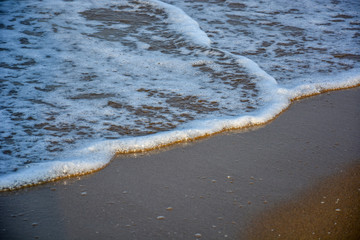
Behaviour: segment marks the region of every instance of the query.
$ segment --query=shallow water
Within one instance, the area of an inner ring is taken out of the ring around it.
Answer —
[[[344,88],[358,85],[360,81],[360,53],[359,16],[360,4],[356,1],[308,1],[297,3],[278,1],[244,1],[240,4],[235,1],[125,1],[72,1],[51,0],[45,1],[0,1],[0,86],[1,92],[0,119],[2,123],[0,130],[0,189],[7,189],[60,177],[90,172],[105,166],[116,152],[128,152],[154,148],[180,141],[215,133],[227,129],[265,123],[286,108],[292,98],[313,94],[329,89]]]

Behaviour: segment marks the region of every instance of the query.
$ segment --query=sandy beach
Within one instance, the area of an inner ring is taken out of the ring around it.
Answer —
[[[70,179],[66,179],[16,191],[0,193],[0,239],[7,239],[356,239],[360,236],[356,228],[360,222],[359,174],[360,154],[360,88],[324,93],[324,94],[296,101],[284,113],[267,125],[245,131],[233,131],[151,152],[117,157],[104,169],[93,174]]]
[[[277,203],[275,207],[260,214],[254,218],[248,231],[247,239],[313,239],[359,239],[360,233],[360,187],[360,163],[358,162],[347,169],[332,176],[320,181],[309,189],[300,193],[290,201],[282,202]]]

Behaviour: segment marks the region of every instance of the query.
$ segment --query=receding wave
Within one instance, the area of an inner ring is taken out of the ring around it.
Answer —
[[[180,2],[140,1],[89,1],[85,3],[52,0],[48,1],[23,1],[14,5],[12,1],[1,2],[0,45],[1,62],[0,67],[1,109],[0,116],[3,126],[0,131],[1,138],[0,167],[0,190],[13,189],[59,178],[89,173],[105,167],[116,153],[125,153],[150,150],[178,142],[214,134],[225,130],[263,124],[271,120],[289,106],[291,100],[299,97],[316,94],[329,90],[356,86],[360,84],[357,54],[333,55],[339,62],[344,61],[353,67],[330,74],[313,73],[310,80],[294,75],[294,81],[285,80],[287,72],[276,81],[270,70],[266,71],[251,59],[251,54],[240,54],[226,46],[210,32],[209,28],[220,29],[214,18],[203,13],[207,20],[195,19],[185,13],[192,6],[217,8],[221,12],[226,8],[234,14],[225,18],[232,20],[222,24],[225,30],[231,27],[237,29],[243,27],[239,16],[245,5],[215,2],[189,4],[185,1],[180,3],[183,10],[176,6]],[[278,57],[266,61],[276,62]],[[262,63],[264,55],[257,59]],[[279,55],[279,61],[286,61]]]

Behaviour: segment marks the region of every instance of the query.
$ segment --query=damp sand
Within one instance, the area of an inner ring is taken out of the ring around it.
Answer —
[[[312,193],[323,186],[326,192],[318,191],[319,196],[325,195],[333,204],[323,208],[323,212],[311,218],[313,231],[319,234],[322,222],[337,214],[343,214],[345,218],[337,223],[348,221],[356,223],[356,211],[354,217],[349,216],[344,204],[334,209],[334,200],[341,204],[346,201],[348,206],[358,206],[357,189],[351,190],[345,187],[343,192],[332,191],[331,184],[334,180],[325,180],[330,176],[339,176],[347,182],[352,182],[352,175],[342,175],[351,165],[359,162],[360,124],[360,110],[358,106],[360,95],[359,87],[347,90],[332,92],[294,102],[289,109],[272,122],[260,128],[248,131],[223,133],[206,139],[179,145],[157,152],[118,157],[103,170],[93,174],[71,179],[66,179],[16,191],[0,193],[0,238],[5,239],[183,239],[245,239],[250,238],[247,234],[252,225],[255,230],[258,223],[267,226],[267,219],[285,233],[291,232],[285,225],[300,221],[302,209],[307,207],[305,199],[309,196],[315,201],[319,201]],[[347,236],[337,235],[330,235],[325,239],[340,239]],[[307,230],[293,236],[309,236]],[[258,216],[263,216],[263,222],[254,222]],[[294,208],[294,215],[285,212]]]
[[[307,190],[302,192],[289,201],[277,203],[275,207],[256,216],[249,225],[248,234],[247,239],[339,239],[356,240],[360,238],[360,160],[349,166],[348,168],[322,180]]]

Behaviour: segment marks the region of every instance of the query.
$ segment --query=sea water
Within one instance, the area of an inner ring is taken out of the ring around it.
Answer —
[[[312,0],[296,1],[274,0],[180,0],[101,0],[1,0],[0,8],[0,190],[12,189],[58,178],[92,172],[106,166],[115,154],[153,149],[176,142],[213,134],[228,129],[264,124],[289,106],[291,99],[328,90],[358,86],[360,81],[360,2],[356,0],[339,1],[331,0]]]

